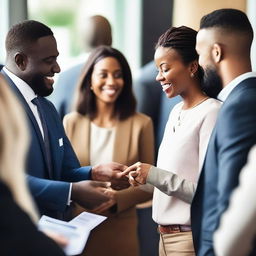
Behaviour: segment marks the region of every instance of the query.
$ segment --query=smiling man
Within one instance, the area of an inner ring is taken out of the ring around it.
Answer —
[[[41,214],[62,218],[68,207],[72,199],[84,207],[91,209],[108,202],[110,199],[106,192],[107,183],[103,182],[89,181],[91,178],[102,181],[109,181],[117,183],[119,187],[128,185],[127,181],[121,178],[121,171],[126,167],[116,163],[94,166],[81,167],[77,158],[66,136],[60,119],[57,112],[52,103],[44,98],[52,93],[55,73],[60,73],[60,68],[57,62],[58,53],[56,41],[50,28],[39,22],[30,20],[22,22],[13,26],[9,31],[6,38],[6,49],[7,55],[6,64],[2,71],[7,81],[21,102],[27,114],[31,138],[31,144],[28,155],[26,168],[30,188],[39,208]]]

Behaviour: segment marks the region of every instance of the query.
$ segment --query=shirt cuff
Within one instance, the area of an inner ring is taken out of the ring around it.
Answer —
[[[156,167],[155,166],[151,166],[151,168],[149,170],[148,175],[146,179],[146,183],[150,184],[154,186],[156,181],[158,177],[157,178],[158,171]]]
[[[72,187],[72,183],[70,183],[69,193],[67,203],[67,204],[69,207],[72,201],[71,198]]]

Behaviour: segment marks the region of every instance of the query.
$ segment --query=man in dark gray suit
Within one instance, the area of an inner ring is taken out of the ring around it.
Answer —
[[[199,64],[204,68],[205,74],[205,83],[214,86],[222,85],[223,88],[217,97],[224,103],[219,113],[217,122],[209,143],[207,153],[193,201],[191,211],[193,237],[196,254],[200,256],[207,255],[215,255],[213,247],[212,237],[219,224],[219,220],[221,215],[228,205],[231,192],[238,184],[238,180],[239,172],[246,162],[249,149],[256,143],[256,73],[251,72],[250,50],[253,37],[253,31],[250,23],[247,17],[243,12],[233,9],[221,9],[213,12],[201,18],[200,29],[197,36],[197,41],[196,48],[199,54]],[[255,255],[255,247],[251,255]]]

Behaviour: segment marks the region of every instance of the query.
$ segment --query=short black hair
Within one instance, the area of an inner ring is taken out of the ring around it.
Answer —
[[[6,38],[5,45],[7,54],[13,51],[25,49],[26,46],[31,43],[36,42],[39,38],[47,36],[53,36],[53,33],[51,29],[47,26],[40,22],[33,20],[26,20],[24,21],[19,23],[12,26],[9,31]]]
[[[246,33],[251,39],[252,41],[253,37],[253,30],[249,20],[246,14],[243,12],[239,10],[235,9],[220,9],[212,12],[202,17],[202,18],[200,22],[200,29],[213,28],[218,28],[226,30],[230,32],[235,32]]]
[[[96,97],[91,89],[91,78],[94,67],[96,63],[103,59],[107,57],[112,57],[116,59],[119,63],[122,70],[122,74],[124,82],[124,86],[122,90],[115,103],[115,113],[121,121],[131,116],[135,113],[136,103],[135,97],[132,90],[132,76],[130,68],[128,63],[126,59],[122,53],[116,49],[109,46],[99,46],[93,50],[88,59],[83,69],[78,83],[77,90],[78,94],[77,101],[75,104],[75,110],[79,113],[83,115],[88,115],[91,120],[95,117],[97,113],[96,102]]]

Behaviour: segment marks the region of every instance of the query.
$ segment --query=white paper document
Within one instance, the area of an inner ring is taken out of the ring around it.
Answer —
[[[91,230],[93,229],[106,219],[106,217],[100,215],[84,212],[68,222],[67,222],[56,219],[43,215],[39,221],[39,230],[43,231],[44,230],[48,230],[62,235],[68,239],[69,243],[64,249],[65,253],[68,255],[75,255],[80,254],[83,250],[88,239]]]

